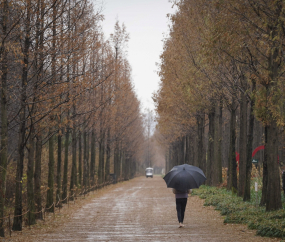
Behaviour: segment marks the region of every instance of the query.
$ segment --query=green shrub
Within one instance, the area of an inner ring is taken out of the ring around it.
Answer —
[[[266,212],[264,207],[256,206],[256,194],[254,191],[254,187],[252,184],[252,189],[251,196],[252,198],[250,202],[244,202],[242,198],[223,188],[211,187],[203,185],[198,189],[193,190],[192,194],[196,195],[205,200],[204,206],[214,206],[216,210],[220,211],[221,215],[225,216],[224,223],[230,223],[247,224],[249,229],[257,230],[256,234],[260,236],[272,237],[285,238],[285,212],[282,208],[282,210]],[[261,191],[257,193],[258,203],[259,203],[261,196]],[[283,196],[282,197],[283,209],[285,206],[285,200]]]

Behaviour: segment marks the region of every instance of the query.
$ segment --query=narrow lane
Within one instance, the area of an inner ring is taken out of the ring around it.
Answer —
[[[223,219],[218,212],[209,207],[203,207],[203,201],[197,197],[191,196],[188,200],[184,224],[186,228],[178,228],[178,224],[176,216],[175,201],[174,196],[166,186],[163,180],[159,175],[152,178],[140,177],[117,185],[112,189],[98,197],[92,200],[92,202],[79,209],[68,222],[51,233],[41,235],[41,241],[196,241],[256,241],[278,241],[272,239],[259,237],[255,236],[255,231],[247,230],[245,225],[223,225]]]

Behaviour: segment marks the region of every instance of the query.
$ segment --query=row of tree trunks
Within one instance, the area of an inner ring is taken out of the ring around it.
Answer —
[[[8,150],[11,162],[8,167],[8,171],[17,162],[16,173],[11,186],[16,185],[10,190],[15,192],[15,204],[13,230],[22,230],[24,208],[29,211],[28,218],[28,224],[35,224],[35,218],[42,218],[41,212],[44,206],[49,212],[53,212],[55,204],[61,206],[59,202],[74,195],[76,188],[87,189],[91,186],[109,181],[112,149],[116,149],[115,165],[118,177],[129,179],[136,171],[136,166],[133,162],[140,159],[130,154],[131,147],[126,148],[123,137],[132,134],[128,131],[132,129],[141,134],[136,137],[143,137],[143,129],[141,124],[134,122],[125,127],[120,122],[126,118],[123,108],[132,110],[128,114],[131,120],[140,116],[136,98],[132,98],[131,105],[127,105],[120,100],[126,96],[134,94],[132,88],[124,88],[129,85],[130,67],[123,54],[123,42],[120,36],[114,37],[122,42],[118,45],[119,57],[116,49],[116,67],[114,67],[114,55],[110,41],[104,41],[100,23],[102,16],[99,9],[96,16],[92,14],[92,5],[86,0],[81,1],[69,0],[59,1],[29,0],[12,2],[4,0],[0,3],[1,8],[0,39],[1,105],[1,139],[0,162],[1,191],[0,202],[0,236],[4,236],[2,217],[7,215],[4,208],[5,204],[11,206],[10,199],[5,199],[6,187],[6,178]],[[99,94],[105,97],[96,99],[91,93],[102,87],[103,92]],[[118,124],[113,122],[106,123],[106,120],[114,120],[114,109],[118,109]],[[100,169],[96,167],[96,151],[99,143]],[[127,35],[125,28],[121,33],[118,22],[116,22],[116,35]],[[93,68],[86,58],[89,54],[95,56]],[[116,84],[121,88],[114,88],[114,69],[116,69]],[[47,181],[42,181],[42,170],[44,175],[48,176]],[[113,128],[115,124],[119,130],[114,135]],[[8,144],[8,124],[10,127],[9,140],[12,144]],[[42,156],[42,151],[47,149],[47,156]],[[27,179],[24,174],[24,160]],[[89,161],[89,150],[91,150],[91,158]],[[100,182],[96,181],[100,174]],[[127,103],[131,99],[125,98]],[[23,186],[28,189],[23,191]],[[14,134],[18,131],[18,137]],[[98,115],[100,111],[103,116]],[[45,168],[48,162],[48,169]],[[25,200],[27,194],[27,204]]]
[[[197,144],[191,141],[194,136],[188,135],[184,136],[179,140],[171,144],[165,154],[166,158],[165,160],[166,164],[165,166],[167,171],[171,170],[173,166],[179,165],[184,163],[194,165],[194,163],[197,163],[197,158],[195,160],[194,152],[193,150],[196,145],[197,148]],[[198,157],[198,154],[195,156]]]
[[[193,1],[178,1],[175,5],[177,9],[170,30],[170,37],[164,39],[164,49],[161,59],[160,73],[162,83],[161,88],[154,97],[158,114],[158,127],[165,142],[171,151],[167,158],[167,167],[181,162],[179,144],[185,135],[185,127],[192,131],[196,129],[199,124],[194,123],[193,118],[200,107],[204,106],[209,123],[205,126],[208,131],[206,174],[208,185],[218,185],[221,181],[220,147],[221,129],[227,125],[223,138],[230,142],[223,143],[229,155],[223,155],[229,164],[222,163],[228,168],[227,189],[237,194],[247,202],[250,198],[250,180],[252,161],[252,148],[265,145],[263,161],[263,183],[261,205],[266,205],[266,211],[275,210],[282,208],[280,193],[280,163],[278,166],[278,144],[279,133],[284,134],[284,117],[283,113],[284,95],[280,90],[283,85],[284,49],[283,44],[285,37],[284,32],[280,26],[284,25],[282,10],[284,6],[283,1],[272,1],[266,5],[261,1],[223,1],[218,7],[215,2],[207,1],[197,3]],[[201,161],[201,155],[190,145],[191,160],[195,166]],[[255,119],[262,123],[264,130],[253,137],[253,132]],[[226,111],[225,124],[221,123],[219,104],[221,98]],[[191,142],[196,143],[197,137],[199,142],[199,134],[191,136]],[[208,25],[203,25],[205,17],[211,19]],[[201,40],[205,41],[206,47],[201,48]],[[211,32],[213,38],[203,38]],[[239,166],[237,170],[237,157],[239,157]],[[254,145],[252,140],[259,140]],[[173,106],[183,111],[177,111]],[[235,30],[231,32],[233,25]],[[187,36],[191,36],[190,42]]]

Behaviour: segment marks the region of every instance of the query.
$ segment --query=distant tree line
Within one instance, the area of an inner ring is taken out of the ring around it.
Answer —
[[[1,112],[0,187],[0,236],[4,236],[4,222],[2,218],[12,209],[14,215],[13,230],[22,230],[23,211],[29,211],[29,223],[33,225],[40,216],[36,215],[44,205],[51,213],[54,208],[52,204],[75,194],[78,189],[86,189],[97,184],[103,184],[110,180],[110,173],[116,174],[117,178],[126,179],[132,178],[137,171],[144,140],[144,133],[139,102],[135,94],[131,78],[131,68],[126,57],[126,47],[129,37],[125,27],[116,22],[114,31],[109,40],[105,40],[101,24],[103,17],[99,3],[93,0],[94,7],[89,0],[0,0],[0,76]]]
[[[207,177],[206,184],[217,186],[222,182],[222,165],[228,167],[227,182],[227,188],[242,197],[246,201],[250,200],[250,187],[252,163],[252,153],[257,144],[256,140],[258,136],[261,145],[265,146],[262,165],[263,171],[263,183],[261,205],[266,205],[266,211],[281,209],[280,166],[284,157],[284,134],[285,114],[284,105],[285,101],[284,90],[284,55],[285,25],[284,2],[280,0],[274,1],[250,0],[242,1],[238,0],[220,1],[222,0],[205,1],[182,0],[184,1],[173,1],[177,9],[177,13],[168,16],[171,22],[169,36],[164,39],[164,50],[161,55],[160,74],[161,80],[160,89],[153,97],[158,115],[158,129],[162,137],[160,141],[167,147],[166,158],[166,171],[178,164],[187,163],[197,165],[203,169]],[[239,170],[238,172],[236,159],[237,153],[239,154]]]

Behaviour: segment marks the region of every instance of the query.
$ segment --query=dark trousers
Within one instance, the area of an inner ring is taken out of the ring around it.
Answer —
[[[187,203],[187,198],[176,198],[176,205],[177,215],[179,223],[183,223],[184,218],[185,210]]]

